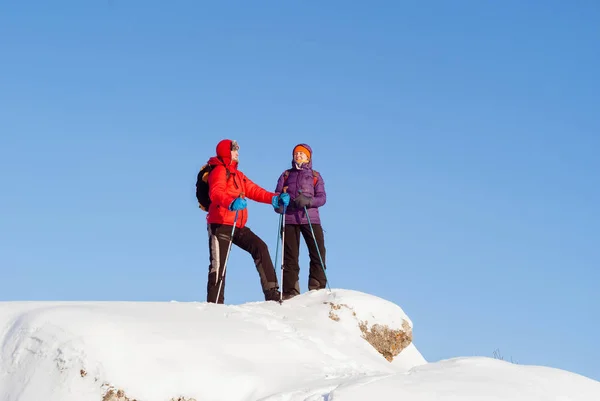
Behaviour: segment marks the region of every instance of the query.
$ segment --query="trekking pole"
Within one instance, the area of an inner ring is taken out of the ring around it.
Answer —
[[[285,219],[286,207],[284,204],[283,211],[281,222],[281,284],[280,299],[280,304],[282,303],[283,291],[283,285],[284,263],[284,250],[285,242],[284,244],[285,232]]]
[[[311,232],[315,243],[322,268],[324,274],[326,279],[327,286],[329,287],[329,291],[331,292],[331,289],[329,285],[329,281],[327,277],[324,264],[321,255],[314,231],[311,223],[310,220],[306,206],[304,206],[305,215],[306,215]]]
[[[278,230],[276,244],[276,251],[273,262],[273,263],[274,268],[277,264],[278,259],[280,242],[281,234],[281,227],[283,215],[280,214],[278,224]],[[281,281],[283,278],[283,272],[281,275]]]
[[[238,216],[238,211],[236,210],[233,226],[231,233],[231,237],[229,242],[228,249],[225,260],[222,274],[221,275],[219,282],[219,286],[218,291],[216,298],[215,303],[219,303],[218,302],[224,277],[225,277],[225,272],[228,260],[232,246],[233,238],[234,233]]]
[[[279,253],[279,247],[280,243],[279,241],[281,237],[281,229],[282,219],[282,215],[280,215],[278,223],[278,229],[276,247],[276,251],[273,263],[273,266],[276,266],[277,264],[278,257]]]

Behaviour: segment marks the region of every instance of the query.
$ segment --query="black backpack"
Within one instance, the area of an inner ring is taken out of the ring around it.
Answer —
[[[211,201],[209,196],[209,192],[208,177],[210,173],[216,166],[208,164],[202,166],[197,176],[196,187],[196,197],[200,208],[204,211],[208,211]],[[230,174],[229,169],[226,170],[228,180]]]

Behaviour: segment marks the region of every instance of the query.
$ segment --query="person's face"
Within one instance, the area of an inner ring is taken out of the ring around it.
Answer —
[[[295,162],[299,164],[308,162],[308,157],[305,153],[301,151],[297,151],[294,155]]]
[[[231,146],[231,160],[236,161],[240,160],[239,159],[239,146],[237,142],[238,141],[233,140]]]

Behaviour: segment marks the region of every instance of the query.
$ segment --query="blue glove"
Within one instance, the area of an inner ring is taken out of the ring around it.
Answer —
[[[272,199],[272,205],[276,210],[280,205],[281,202],[285,208],[286,207],[287,207],[289,203],[290,199],[290,195],[284,192],[279,195],[275,195]]]
[[[236,211],[245,209],[247,205],[247,201],[243,198],[238,197],[233,201],[229,207],[230,210],[232,211]]]

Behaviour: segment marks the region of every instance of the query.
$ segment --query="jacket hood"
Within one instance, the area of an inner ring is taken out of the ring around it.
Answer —
[[[230,167],[237,168],[238,162],[231,159],[231,154],[232,144],[237,147],[237,142],[229,139],[224,139],[219,142],[216,147],[216,156],[211,157],[208,162],[208,164],[213,165],[218,165],[220,164],[226,167]]]
[[[212,156],[214,157],[210,157],[206,164],[208,164],[212,166],[222,165],[229,169],[231,171],[237,171],[238,169],[238,162],[229,160],[228,158],[229,164],[226,164],[223,159],[217,156]]]

